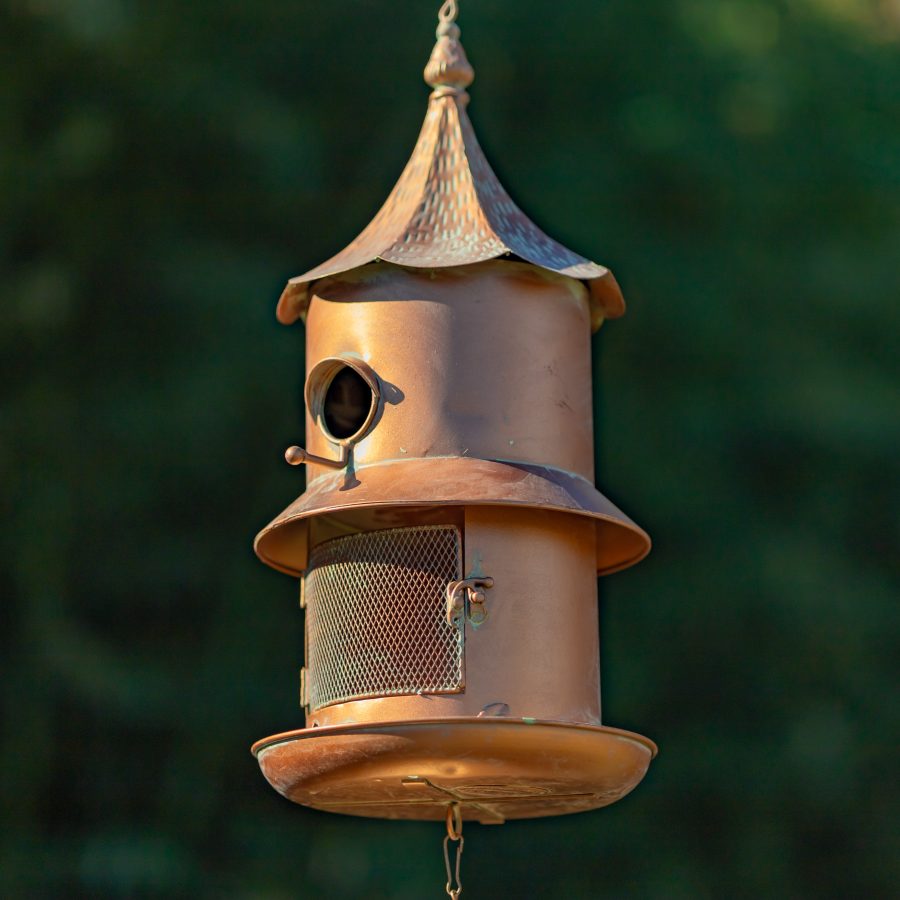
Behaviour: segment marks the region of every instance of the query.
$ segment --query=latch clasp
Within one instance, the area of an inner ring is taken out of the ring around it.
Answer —
[[[449,624],[458,624],[463,616],[475,627],[481,625],[487,617],[487,609],[485,605],[485,590],[490,589],[494,583],[493,577],[473,577],[451,582],[447,585],[447,620]]]

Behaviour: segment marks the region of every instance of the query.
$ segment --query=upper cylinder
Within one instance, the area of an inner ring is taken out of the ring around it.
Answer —
[[[362,438],[353,443],[353,467],[358,468],[388,461],[420,458],[463,457],[512,461],[553,467],[593,479],[593,433],[589,302],[583,283],[518,262],[493,261],[456,268],[417,271],[381,262],[318,281],[313,287],[307,320],[307,373],[314,373],[321,361],[334,357],[363,361],[378,380],[377,410]],[[323,430],[320,410],[307,409],[307,447],[312,454],[332,458],[338,454],[338,443]],[[332,470],[313,465],[309,474],[310,483]]]

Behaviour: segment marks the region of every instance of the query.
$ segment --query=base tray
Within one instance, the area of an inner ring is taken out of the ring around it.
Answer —
[[[619,800],[640,782],[657,750],[653,742],[639,735],[607,727],[514,718],[448,718],[377,724],[332,726],[291,731],[260,740],[251,747],[267,780],[278,792],[293,802],[325,811],[389,819],[444,820],[449,803],[460,803],[463,818],[489,824],[514,819],[566,814],[598,808]]]

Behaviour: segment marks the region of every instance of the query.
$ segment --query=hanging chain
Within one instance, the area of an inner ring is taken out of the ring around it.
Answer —
[[[452,803],[448,808],[446,821],[447,827],[447,834],[443,841],[443,850],[447,879],[445,890],[451,900],[457,900],[462,892],[462,886],[460,874],[461,860],[464,844],[462,832],[463,822],[459,803]],[[451,841],[459,843],[456,849],[455,866],[451,867],[449,845]],[[452,887],[455,881],[456,888]]]
[[[443,4],[439,12],[439,19],[441,23],[449,23],[454,22],[458,14],[458,9],[457,0],[447,0]]]

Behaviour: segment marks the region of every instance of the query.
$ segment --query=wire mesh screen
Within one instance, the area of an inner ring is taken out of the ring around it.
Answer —
[[[312,549],[306,582],[307,676],[308,702],[312,709],[352,699],[416,693],[449,693],[463,690],[463,627],[447,623],[445,590],[449,582],[461,578],[460,530],[453,526],[424,526],[362,533],[327,541]]]

